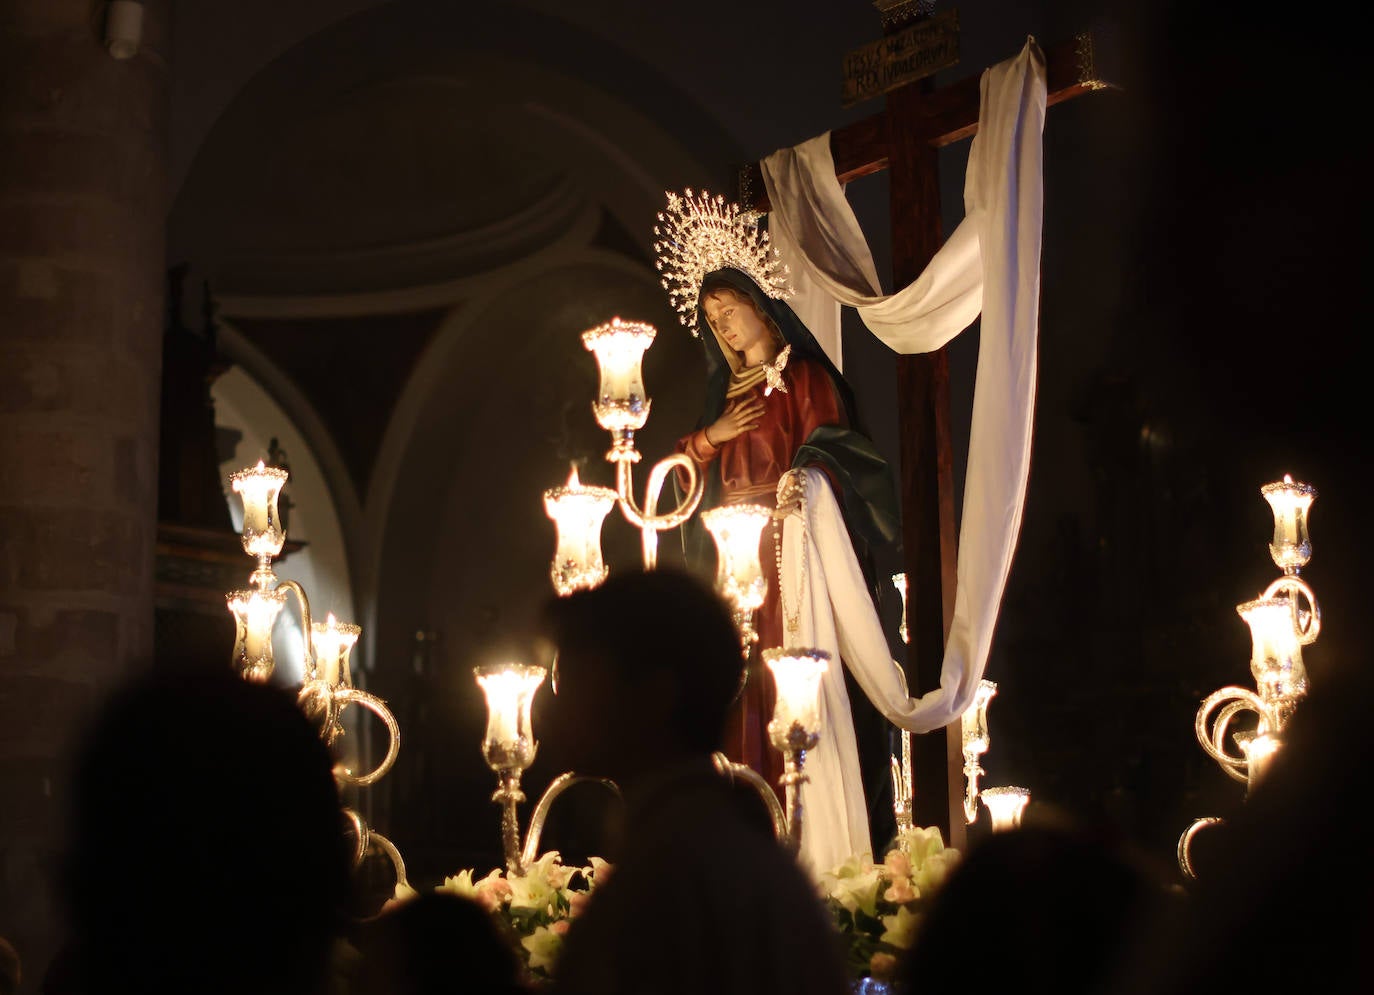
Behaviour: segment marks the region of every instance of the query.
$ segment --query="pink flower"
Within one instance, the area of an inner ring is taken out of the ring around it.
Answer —
[[[884,899],[889,902],[900,904],[916,900],[919,896],[919,892],[913,889],[909,879],[903,878],[897,878],[884,894]]]
[[[898,961],[894,955],[882,952],[876,952],[871,957],[869,967],[872,976],[881,981],[891,980],[895,973]]]
[[[911,871],[910,862],[908,856],[900,850],[894,849],[887,853],[884,860],[884,865],[887,875],[894,878],[910,878]]]
[[[504,899],[509,897],[512,892],[509,882],[503,878],[490,878],[482,881],[476,888],[476,899],[487,911],[494,911],[500,907]]]
[[[549,928],[554,933],[560,936],[566,934],[571,924],[569,920],[565,919],[561,919],[551,924]]]

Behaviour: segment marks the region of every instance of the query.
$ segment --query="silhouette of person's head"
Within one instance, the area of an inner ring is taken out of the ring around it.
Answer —
[[[651,769],[694,757],[704,758],[720,748],[727,714],[741,683],[743,664],[738,635],[728,608],[712,589],[684,571],[662,569],[614,574],[599,587],[547,602],[542,616],[543,630],[555,647],[555,703],[551,709],[549,738],[576,771],[607,775],[623,782]]]
[[[429,995],[460,990],[473,995],[512,995],[520,991],[520,966],[513,948],[499,933],[491,915],[473,901],[454,894],[430,891],[391,907],[360,931],[356,943],[362,958],[350,989],[358,995]]]
[[[974,981],[978,990],[1051,990],[1067,994],[1094,991],[1111,974],[1133,928],[1164,899],[1163,881],[1132,853],[1083,829],[1063,824],[1025,825],[976,840],[932,900],[900,972],[911,991],[968,989]]]
[[[287,690],[244,681],[228,672],[189,670],[144,677],[120,689],[105,703],[78,752],[72,796],[71,836],[62,880],[71,924],[71,982],[84,991],[310,993],[326,981],[333,941],[348,897],[350,856],[330,754]]]

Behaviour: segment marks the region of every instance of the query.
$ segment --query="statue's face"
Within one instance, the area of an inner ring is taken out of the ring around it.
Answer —
[[[722,289],[707,294],[703,302],[703,310],[709,325],[731,349],[743,353],[761,341],[767,341],[771,334],[768,326],[752,300],[747,296],[728,289]]]

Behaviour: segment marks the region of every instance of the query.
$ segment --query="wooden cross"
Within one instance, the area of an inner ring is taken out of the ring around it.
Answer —
[[[954,611],[957,550],[947,351],[943,348],[933,353],[898,356],[898,395],[901,445],[901,497],[904,554],[908,585],[908,674],[917,693],[938,687],[945,646]],[[906,287],[923,271],[943,242],[937,150],[975,134],[978,126],[981,72],[935,90],[929,78],[907,83],[886,93],[886,110],[831,132],[831,147],[838,179],[843,183],[887,169],[890,175],[890,208],[894,288]],[[943,731],[912,739],[913,821],[917,826],[938,826],[950,847],[966,846],[961,723],[954,722]],[[1045,49],[1048,106],[1108,86],[1098,77],[1090,33]],[[892,36],[927,18],[926,0],[905,4],[907,15],[877,0],[884,13],[886,34]],[[764,213],[769,207],[758,162],[741,170],[741,202]]]

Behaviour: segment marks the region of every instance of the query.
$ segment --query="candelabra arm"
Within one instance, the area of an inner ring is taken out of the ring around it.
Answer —
[[[380,718],[387,727],[390,737],[387,753],[375,769],[363,775],[356,775],[348,768],[338,768],[338,776],[346,783],[364,787],[375,782],[391,769],[398,753],[400,744],[400,732],[398,723],[390,709],[377,697],[365,691],[350,687],[335,689],[334,696],[339,712],[349,703],[354,702],[371,711]]]
[[[913,786],[911,766],[911,735],[909,731],[901,730],[901,744],[902,756],[900,762],[896,756],[890,756],[891,774],[894,803],[894,814],[900,847],[904,849],[909,845],[907,833],[913,826],[913,810],[912,806]]]
[[[354,849],[353,863],[356,868],[361,862],[369,846],[371,834],[369,829],[359,813],[352,809],[345,807],[343,813],[353,829],[356,841]]]
[[[1269,713],[1267,706],[1256,693],[1242,687],[1228,686],[1214,692],[1202,702],[1195,719],[1195,733],[1201,746],[1234,780],[1247,781],[1248,760],[1242,755],[1228,753],[1225,746],[1225,736],[1232,718],[1241,711],[1255,711],[1263,723]],[[1220,705],[1221,709],[1210,723],[1211,715]]]
[[[966,790],[963,805],[966,822],[971,825],[977,820],[979,789],[978,780],[985,772],[976,759],[966,756],[966,761],[963,769],[966,779]]]
[[[522,853],[522,863],[527,866],[537,860],[539,843],[548,813],[553,803],[562,792],[574,784],[582,782],[594,782],[602,784],[614,793],[617,798],[622,798],[621,792],[616,782],[610,779],[586,775],[577,775],[570,771],[560,775],[552,781],[541,796],[532,813]]]
[[[624,515],[631,524],[643,530],[662,531],[678,527],[688,520],[698,507],[704,490],[704,478],[691,458],[681,453],[671,454],[652,468],[647,489],[645,511],[635,505],[633,482],[633,461],[631,454],[638,458],[638,451],[613,449],[607,458],[616,463],[616,469],[618,502]],[[660,515],[656,511],[657,498],[668,475],[675,468],[683,470],[689,477],[688,493],[672,511]]]
[[[345,817],[351,825],[356,839],[353,861],[355,868],[360,865],[366,853],[374,844],[383,851],[391,862],[395,873],[397,884],[409,887],[404,861],[395,845],[387,838],[378,832],[371,830],[358,812],[347,807],[342,810]]]
[[[790,748],[784,752],[784,772],[781,779],[785,792],[787,812],[787,843],[790,850],[795,853],[799,851],[802,831],[802,817],[801,786],[809,780],[803,771],[806,750],[797,748]]]
[[[799,852],[802,832],[802,814],[801,787],[809,780],[803,770],[807,751],[815,747],[819,740],[819,733],[806,728],[795,718],[785,732],[779,733],[770,723],[770,735],[775,746],[782,752],[784,759],[784,771],[779,783],[783,786],[787,813],[787,846],[794,853]]]
[[[402,857],[396,846],[382,834],[372,831],[370,835],[370,842],[375,844],[384,852],[391,862],[394,870],[397,885],[409,888],[405,865]]]
[[[912,822],[910,799],[904,796],[900,765],[898,759],[894,756],[890,756],[890,771],[894,800],[894,815],[899,838],[902,836],[904,830],[911,828]]]
[[[520,789],[521,770],[513,768],[498,771],[499,785],[491,799],[502,806],[502,818],[501,822],[503,847],[508,874],[524,875],[524,867],[520,847],[517,805],[525,800],[525,795]]]
[[[1216,817],[1204,817],[1195,820],[1181,835],[1177,846],[1177,859],[1181,870],[1185,876],[1191,879],[1196,879],[1196,875],[1191,862],[1191,846],[1194,838],[1199,831],[1209,826],[1221,824],[1222,820]]]
[[[733,762],[723,753],[718,752],[712,755],[713,763],[717,771],[731,779],[738,778],[743,780],[755,789],[767,807],[773,826],[776,838],[784,841],[788,836],[787,817],[773,789],[763,777],[746,765]]]
[[[279,581],[276,587],[289,590],[296,596],[301,613],[304,656],[304,671],[307,677],[314,676],[315,662],[313,644],[311,614],[308,599],[303,588],[297,581],[287,579]]]
[[[757,644],[759,637],[754,621],[755,609],[748,610],[733,610],[732,615],[736,629],[740,635],[741,655],[747,661],[753,648]],[[747,670],[744,678],[747,682]]]
[[[654,569],[656,565],[658,542],[658,531],[652,524],[657,514],[657,504],[671,466],[666,460],[655,465],[651,470],[649,479],[646,485],[646,496],[643,512],[648,524],[641,527],[641,534],[644,566],[646,570]]]

